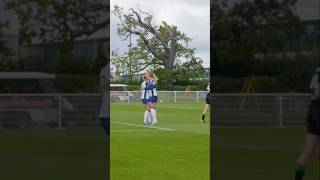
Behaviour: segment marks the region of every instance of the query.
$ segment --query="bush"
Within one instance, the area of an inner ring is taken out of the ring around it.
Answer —
[[[258,77],[254,77],[254,79],[253,86],[256,93],[273,93],[278,92],[276,93],[284,92],[288,91],[288,87],[287,87],[283,84],[277,79],[274,77],[267,77],[262,76]]]
[[[99,76],[97,75],[86,75],[66,74],[57,74],[56,79],[56,85],[60,92],[67,93],[93,93],[100,92],[100,85]]]
[[[160,69],[158,69],[154,71],[158,78],[159,79],[158,82],[159,85],[170,85],[172,84],[173,76],[172,72],[166,69],[158,68]]]
[[[216,76],[214,77],[213,78],[213,87],[214,87],[213,91],[217,93],[237,93],[241,92],[241,83],[242,83],[240,79],[235,79],[227,77]]]

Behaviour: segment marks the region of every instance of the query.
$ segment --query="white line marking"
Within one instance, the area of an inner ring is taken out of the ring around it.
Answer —
[[[119,122],[113,122],[115,121],[111,122],[111,123],[116,124],[126,125],[130,126],[143,127],[147,128],[156,129],[168,131],[174,131],[174,129],[164,128],[157,127],[153,126],[149,126],[134,124]]]
[[[155,132],[164,131],[162,130],[112,130],[109,132],[113,133],[122,132]]]
[[[271,147],[265,147],[259,146],[261,147],[255,146],[222,146],[216,145],[217,147],[215,148],[222,149],[236,149],[253,150],[269,151],[288,152],[286,151],[293,152],[300,152],[300,149],[292,147],[278,147],[280,148],[273,147],[269,146]]]

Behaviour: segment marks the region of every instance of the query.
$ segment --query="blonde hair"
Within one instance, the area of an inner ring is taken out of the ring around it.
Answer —
[[[154,80],[155,84],[157,84],[158,79],[156,75],[155,74],[155,73],[150,72],[150,78],[151,76]]]
[[[146,74],[142,75],[142,78],[145,82],[146,78],[146,75],[144,75]]]

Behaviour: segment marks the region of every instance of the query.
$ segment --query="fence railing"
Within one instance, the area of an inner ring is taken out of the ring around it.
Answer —
[[[186,101],[193,102],[197,102],[204,101],[207,93],[206,91],[158,91],[158,94],[159,102],[188,102]],[[140,102],[141,100],[141,91],[111,91],[110,94],[111,98],[111,102]]]
[[[99,126],[99,114],[100,106],[102,101],[101,94],[0,94],[0,127],[7,128],[11,127],[24,128],[38,126],[48,126],[61,128],[64,127],[93,126]]]
[[[32,126],[45,125],[56,127],[98,126],[100,124],[99,119],[99,112],[102,99],[101,94],[97,93],[90,94],[0,94],[0,127],[19,127],[23,128]],[[216,94],[212,95],[211,100],[214,124],[219,125],[269,125],[281,127],[292,125],[300,125],[305,123],[309,102],[309,94]],[[169,103],[180,102],[200,102],[205,100],[206,95],[206,91],[193,91],[189,92],[179,91],[158,91],[159,102]],[[112,91],[110,93],[111,107],[113,102],[140,102],[141,91],[126,91],[120,92]]]
[[[306,114],[307,116],[307,111],[310,101],[310,94],[258,94],[214,94],[214,98],[212,98],[213,104],[214,124],[219,125],[269,125],[281,127],[292,125],[298,125],[305,124]]]

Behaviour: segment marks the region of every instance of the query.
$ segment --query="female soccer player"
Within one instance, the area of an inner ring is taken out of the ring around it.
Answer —
[[[143,82],[141,84],[141,100],[142,102],[145,106],[144,119],[144,123],[145,125],[149,125],[151,122],[150,104],[150,94],[151,94],[150,90],[148,90],[146,86],[147,86],[147,80],[148,76],[147,72],[144,76],[143,74]]]
[[[152,116],[152,125],[154,125],[158,123],[157,118],[156,109],[156,105],[158,98],[157,89],[156,91],[157,78],[155,74],[156,73],[154,73],[150,71],[148,72],[149,74],[149,81],[152,85],[151,88],[152,86],[151,94],[152,92],[151,97],[150,111]]]
[[[320,128],[320,67],[318,67],[312,78],[310,87],[312,92],[311,100],[311,104],[309,108],[307,119],[307,126],[308,132],[306,136],[306,141],[304,149],[297,161],[297,165],[295,173],[295,180],[302,180],[304,176],[307,163],[311,160],[317,150],[318,144],[319,144]]]
[[[202,113],[201,122],[204,123],[205,123],[205,120],[206,114],[210,106],[210,82],[207,87],[207,88],[206,103]]]
[[[109,104],[110,104],[109,99],[110,101],[109,94],[110,90],[109,87],[108,74],[110,74],[109,69],[109,65],[104,66],[100,72],[99,78],[100,76],[100,82],[102,97],[102,104],[100,108],[100,114],[99,112],[100,121],[101,125],[105,131],[105,132],[108,138],[110,135],[110,116],[109,109],[110,111]]]

